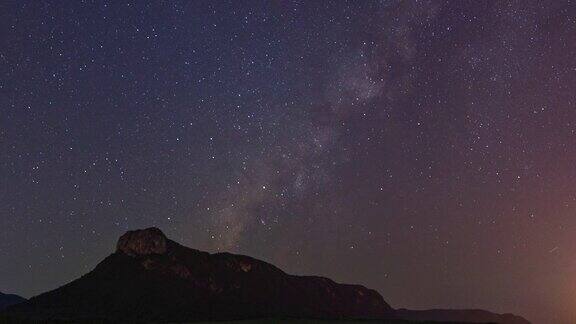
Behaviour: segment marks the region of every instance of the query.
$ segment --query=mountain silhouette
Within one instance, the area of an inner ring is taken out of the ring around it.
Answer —
[[[514,324],[531,324],[525,318],[511,314],[497,314],[482,310],[447,310],[443,309],[417,310],[397,309],[395,312],[395,318],[414,321],[419,323],[423,321],[446,322],[475,323],[491,323]]]
[[[24,302],[26,299],[22,297],[16,295],[10,294],[4,294],[0,292],[0,311],[8,307],[9,306]]]
[[[169,239],[156,227],[142,230],[130,231],[120,237],[115,252],[107,257],[89,273],[64,286],[32,298],[26,302],[9,307],[4,313],[11,318],[21,318],[37,320],[106,320],[128,322],[176,322],[208,320],[224,320],[258,318],[372,319],[410,319],[420,320],[419,315],[428,316],[438,321],[485,322],[504,324],[525,324],[529,322],[520,317],[473,311],[428,311],[433,313],[392,309],[378,292],[359,285],[340,284],[323,277],[290,275],[270,264],[247,256],[224,253],[212,254],[185,247]]]

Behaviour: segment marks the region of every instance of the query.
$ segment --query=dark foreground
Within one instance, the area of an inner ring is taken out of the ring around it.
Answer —
[[[266,324],[270,323],[287,324],[327,324],[331,323],[352,324],[466,324],[463,322],[449,322],[427,321],[386,320],[330,320],[308,319],[286,319],[270,318],[268,319],[258,319],[248,320],[226,321],[198,322],[193,322],[196,324],[210,323],[229,324]],[[80,321],[76,320],[72,321],[54,320],[47,320],[43,321],[33,320],[26,320],[9,318],[0,315],[0,324],[67,324],[71,323],[90,324],[103,324],[116,323],[111,321],[93,320],[88,320]],[[492,324],[490,323],[474,323],[477,324]]]

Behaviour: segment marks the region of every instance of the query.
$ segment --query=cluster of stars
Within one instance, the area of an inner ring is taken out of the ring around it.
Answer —
[[[530,307],[549,289],[561,291],[576,268],[570,259],[576,197],[573,189],[576,121],[576,66],[575,55],[576,11],[567,1],[527,1],[513,3],[420,1],[348,2],[249,2],[155,3],[85,2],[63,3],[15,2],[4,5],[0,61],[0,265],[0,290],[29,296],[63,284],[80,275],[113,249],[114,240],[125,230],[156,225],[179,242],[202,250],[238,252],[265,259],[293,273],[328,275],[339,281],[356,282],[377,288],[389,303],[415,308],[469,307],[519,313],[540,322],[544,316],[556,323],[569,323],[568,300],[552,295],[537,314]],[[533,287],[529,297],[519,287]]]

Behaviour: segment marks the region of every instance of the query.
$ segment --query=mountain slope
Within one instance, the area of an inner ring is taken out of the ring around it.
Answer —
[[[16,295],[10,294],[6,294],[0,293],[0,311],[8,307],[9,306],[17,304],[26,301],[26,299],[22,297]]]
[[[270,317],[360,318],[376,318],[385,316],[393,311],[377,292],[361,286],[337,284],[329,279],[318,277],[301,277],[289,275],[270,264],[245,256],[226,253],[211,254],[184,247],[166,238],[160,230],[153,228],[127,233],[120,238],[116,252],[106,258],[93,271],[69,284],[31,299],[26,303],[9,309],[9,314],[44,319],[72,319],[95,318],[120,320],[177,321]]]

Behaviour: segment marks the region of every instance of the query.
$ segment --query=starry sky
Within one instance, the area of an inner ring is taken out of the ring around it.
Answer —
[[[576,3],[569,1],[267,1],[175,1],[171,2],[77,1],[2,1],[0,9],[0,291],[31,296],[62,285],[87,272],[113,250],[118,236],[126,230],[158,225],[170,238],[197,249],[247,254],[273,263],[291,273],[326,275],[340,282],[359,283],[377,289],[394,308],[478,308],[521,314],[536,323],[575,323],[576,269]]]

